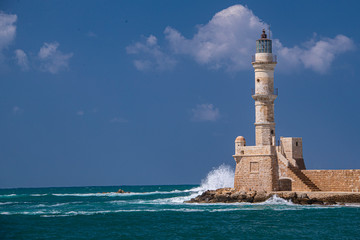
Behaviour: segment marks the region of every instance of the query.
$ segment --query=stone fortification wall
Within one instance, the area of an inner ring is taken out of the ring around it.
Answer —
[[[240,141],[235,141],[235,155],[233,156],[237,163],[236,165],[234,185],[235,189],[245,191],[250,191],[255,190],[260,191],[265,191],[269,192],[278,190],[278,172],[277,159],[275,153],[275,147],[270,145],[260,146],[244,146],[245,142],[241,145]]]
[[[253,156],[249,157],[243,157],[240,162],[236,166],[234,184],[235,189],[241,191],[254,191],[252,190],[260,191],[264,191],[269,192],[278,190],[277,187],[277,176],[273,173],[277,173],[277,169],[273,170],[276,166],[276,158],[269,156]]]
[[[300,171],[309,178],[321,191],[344,192],[360,192],[360,169],[355,170],[302,170]]]

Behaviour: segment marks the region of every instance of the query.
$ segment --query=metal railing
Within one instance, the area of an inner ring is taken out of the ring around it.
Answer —
[[[278,88],[277,88],[273,89],[273,90],[272,94],[278,96]],[[251,95],[256,95],[255,89],[253,88],[251,88]],[[257,94],[260,95],[266,95],[264,94]]]
[[[261,60],[256,61],[256,56],[254,55],[252,55],[252,62],[267,63],[277,63],[277,55],[272,55],[272,59],[269,60],[271,61],[267,61]]]

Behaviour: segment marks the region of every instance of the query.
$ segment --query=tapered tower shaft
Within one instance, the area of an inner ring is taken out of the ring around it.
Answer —
[[[255,89],[252,96],[255,101],[255,130],[256,144],[257,146],[270,145],[275,145],[275,132],[274,109],[274,101],[277,97],[277,91],[274,91],[274,69],[276,65],[276,56],[272,54],[272,41],[268,39],[264,29],[261,37],[256,43],[256,52],[252,62],[255,72]]]

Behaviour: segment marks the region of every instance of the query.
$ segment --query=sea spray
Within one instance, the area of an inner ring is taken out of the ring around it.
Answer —
[[[198,189],[204,191],[209,190],[215,190],[219,188],[232,187],[234,186],[234,170],[228,165],[223,164],[216,168],[214,168],[209,172],[206,178],[201,181],[201,185]]]
[[[190,192],[190,195],[185,196],[181,196],[164,199],[160,199],[154,200],[161,204],[179,204],[189,200],[199,195],[208,190],[215,190],[219,188],[232,187],[234,186],[234,170],[228,165],[223,164],[218,167],[213,169],[207,174],[206,178],[201,181],[201,186],[197,187],[187,190],[179,191],[179,193],[183,193]]]

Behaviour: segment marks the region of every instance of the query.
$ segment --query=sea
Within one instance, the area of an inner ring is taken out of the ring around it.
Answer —
[[[0,189],[0,239],[272,239],[360,239],[360,205],[338,205],[328,206],[312,205],[306,206],[296,205],[275,196],[263,203],[203,204],[183,203],[209,189],[216,189],[222,187],[231,187],[233,183],[234,171],[230,167],[222,165],[209,173],[199,185],[114,186],[65,187],[47,188],[32,188]],[[129,192],[123,194],[115,193],[119,188]]]

